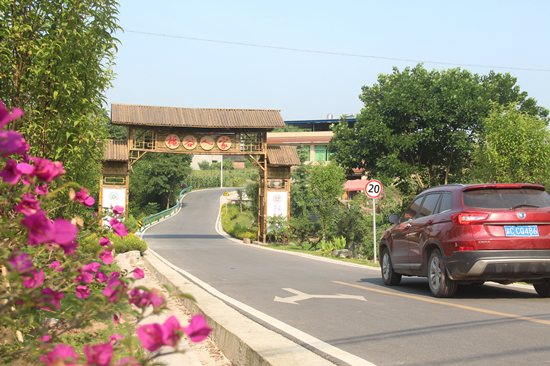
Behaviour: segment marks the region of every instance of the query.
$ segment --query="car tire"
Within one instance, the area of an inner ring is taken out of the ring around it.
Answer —
[[[390,286],[394,286],[399,285],[400,281],[401,281],[402,275],[397,273],[394,271],[391,259],[389,252],[387,248],[382,250],[381,259],[382,257],[381,266],[381,272],[383,281],[386,285]]]
[[[550,297],[550,281],[548,280],[544,281],[546,282],[538,283],[533,285],[536,291],[541,297],[546,298]]]
[[[455,294],[459,283],[450,279],[447,274],[442,254],[439,249],[434,249],[431,253],[428,262],[428,278],[430,290],[434,296],[439,297],[437,298],[451,297]]]

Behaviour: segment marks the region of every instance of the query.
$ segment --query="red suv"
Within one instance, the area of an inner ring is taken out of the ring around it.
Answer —
[[[506,284],[522,281],[533,284],[538,294],[543,297],[550,297],[550,196],[543,186],[530,184],[484,184],[466,185],[456,184],[430,188],[418,195],[400,218],[397,214],[390,215],[388,219],[394,225],[385,232],[379,244],[382,278],[386,285],[399,285],[402,275],[427,277],[431,291],[435,297],[453,297],[458,284],[469,284],[490,281]]]

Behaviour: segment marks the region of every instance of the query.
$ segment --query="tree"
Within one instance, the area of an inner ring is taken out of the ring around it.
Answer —
[[[150,153],[143,157],[133,165],[133,171],[130,175],[130,200],[138,203],[142,209],[146,207],[149,202],[154,202],[165,205],[166,209],[170,208],[170,204],[174,204],[179,192],[179,188],[187,177],[191,174],[190,164],[192,159],[192,155],[176,154],[168,154]]]
[[[0,0],[0,91],[0,98],[8,108],[18,107],[24,110],[26,116],[12,122],[8,128],[21,132],[31,147],[29,155],[63,162],[69,179],[78,181],[89,187],[92,182],[97,186],[102,155],[101,141],[108,136],[105,126],[110,118],[102,107],[105,101],[105,91],[112,86],[114,75],[112,68],[118,41],[112,34],[120,28],[117,24],[118,4],[113,0],[61,0],[57,1],[9,0]]]
[[[365,104],[352,129],[343,118],[334,128],[334,135],[328,149],[333,153],[332,160],[349,170],[362,167],[375,177],[385,176],[396,179],[396,183],[403,193],[408,194],[420,191],[430,186],[462,181],[465,169],[469,167],[476,142],[483,133],[483,120],[488,116],[493,102],[502,105],[515,102],[521,111],[532,116],[537,116],[547,123],[549,111],[536,105],[536,101],[531,98],[516,85],[516,79],[509,74],[497,74],[492,71],[487,75],[481,76],[459,68],[439,71],[428,71],[420,64],[412,69],[408,67],[401,72],[395,67],[392,74],[380,74],[377,82],[372,87],[364,86],[360,98]]]
[[[485,121],[483,138],[479,142],[479,146],[474,155],[474,168],[472,174],[475,180],[484,182],[515,183],[530,183],[545,184],[549,182],[548,172],[550,168],[550,133],[546,127],[546,121],[536,116],[532,116],[519,110],[515,104],[505,106],[494,104],[491,112]]]
[[[343,169],[333,162],[326,165],[317,164],[312,166],[310,173],[310,189],[315,200],[314,210],[319,216],[322,233],[322,240],[326,239],[328,229],[334,215],[338,206],[339,200],[344,192],[343,185],[346,179]]]

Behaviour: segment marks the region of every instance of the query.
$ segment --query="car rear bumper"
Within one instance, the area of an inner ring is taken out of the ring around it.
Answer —
[[[456,252],[451,256],[446,258],[446,266],[450,276],[454,280],[461,280],[506,281],[525,281],[538,280],[546,278],[550,278],[550,250],[482,250],[480,251],[474,251]]]

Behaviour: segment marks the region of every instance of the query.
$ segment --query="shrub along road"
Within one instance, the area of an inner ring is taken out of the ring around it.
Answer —
[[[238,308],[243,304],[252,308],[251,317],[270,328],[276,328],[273,323],[277,320],[285,324],[283,333],[309,347],[320,349],[337,364],[368,364],[365,359],[377,365],[427,365],[494,365],[509,364],[538,365],[550,358],[550,350],[547,344],[550,327],[549,299],[540,299],[531,286],[514,285],[510,286],[490,285],[460,287],[454,299],[436,299],[431,296],[426,279],[405,277],[399,287],[384,287],[378,269],[240,243],[223,237],[215,229],[220,207],[220,197],[224,189],[194,191],[184,197],[184,208],[174,217],[148,229],[143,237],[151,248],[170,262],[190,274],[192,281],[209,285],[228,297],[223,300]]]

